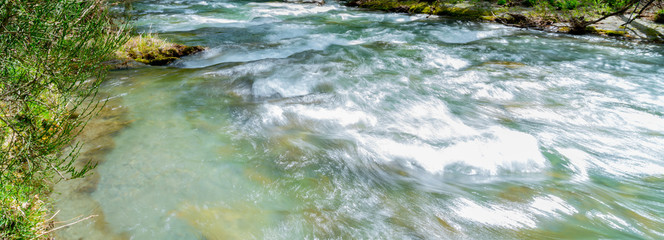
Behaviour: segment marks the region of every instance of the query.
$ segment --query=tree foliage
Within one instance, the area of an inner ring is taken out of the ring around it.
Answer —
[[[96,88],[105,71],[103,63],[126,39],[124,30],[115,26],[113,19],[109,17],[105,1],[65,0],[0,0],[0,215],[0,239],[11,238],[35,238],[46,226],[38,226],[38,221],[32,218],[30,212],[43,215],[44,207],[34,207],[39,204],[38,194],[46,190],[51,180],[56,179],[81,177],[92,165],[74,166],[77,150],[64,152],[63,148],[72,144],[72,140],[81,129],[97,107],[90,98],[95,95]]]

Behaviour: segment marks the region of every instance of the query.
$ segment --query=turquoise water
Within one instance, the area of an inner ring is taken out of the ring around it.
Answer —
[[[209,47],[204,53],[185,58],[167,67],[151,67],[113,72],[101,91],[119,101],[132,123],[113,138],[115,144],[97,168],[98,183],[88,197],[104,215],[74,231],[81,236],[92,236],[94,229],[104,229],[101,236],[137,239],[548,239],[565,238],[664,239],[664,48],[592,37],[574,37],[450,19],[358,10],[333,2],[322,5],[273,2],[179,0],[175,1],[136,1],[132,7],[135,28],[178,42]]]

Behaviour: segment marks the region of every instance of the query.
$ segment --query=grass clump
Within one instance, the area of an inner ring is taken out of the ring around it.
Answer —
[[[47,217],[50,213],[46,206],[45,202],[41,200],[38,194],[34,194],[35,190],[34,188],[11,184],[4,184],[0,190],[0,207],[1,205],[0,214],[0,239],[9,239],[38,238],[47,234],[49,230],[52,226]]]
[[[628,35],[626,31],[608,30],[597,30],[596,32],[600,34],[606,35],[607,36],[620,37],[624,37]]]
[[[190,55],[204,50],[205,48],[198,46],[187,46],[179,44],[171,43],[159,38],[155,35],[151,34],[144,34],[130,38],[116,54],[119,58],[126,59],[131,59],[145,64],[158,66],[159,65],[166,65],[175,61],[184,56]]]

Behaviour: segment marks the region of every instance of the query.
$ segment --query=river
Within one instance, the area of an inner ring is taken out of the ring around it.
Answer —
[[[73,202],[64,194],[58,199],[62,218],[99,213],[97,217],[59,232],[62,239],[527,239],[590,238],[633,239],[664,239],[664,48],[660,45],[638,44],[589,36],[569,36],[452,19],[361,10],[330,1],[324,5],[275,2],[166,0],[162,1],[136,1],[130,11],[136,18],[132,23],[138,32],[152,32],[175,42],[210,47],[207,51],[183,59],[167,67],[150,67],[112,72],[100,91],[124,109],[129,125],[112,136],[113,145],[98,153],[103,160],[96,168],[94,185],[83,192],[85,202]],[[66,188],[55,188],[59,193],[66,193]]]

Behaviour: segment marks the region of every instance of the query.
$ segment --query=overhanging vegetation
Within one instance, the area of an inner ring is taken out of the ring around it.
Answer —
[[[97,85],[104,75],[105,66],[100,63],[110,58],[119,45],[126,41],[125,31],[113,24],[114,20],[108,16],[106,1],[61,0],[49,1],[0,0],[0,120],[0,239],[16,239],[39,238],[47,235],[49,227],[48,211],[40,195],[47,193],[50,185],[56,180],[82,177],[93,165],[89,164],[75,166],[74,161],[77,155],[76,144],[71,141],[99,106],[89,99],[95,95]],[[64,148],[71,144],[74,150],[63,152]]]

